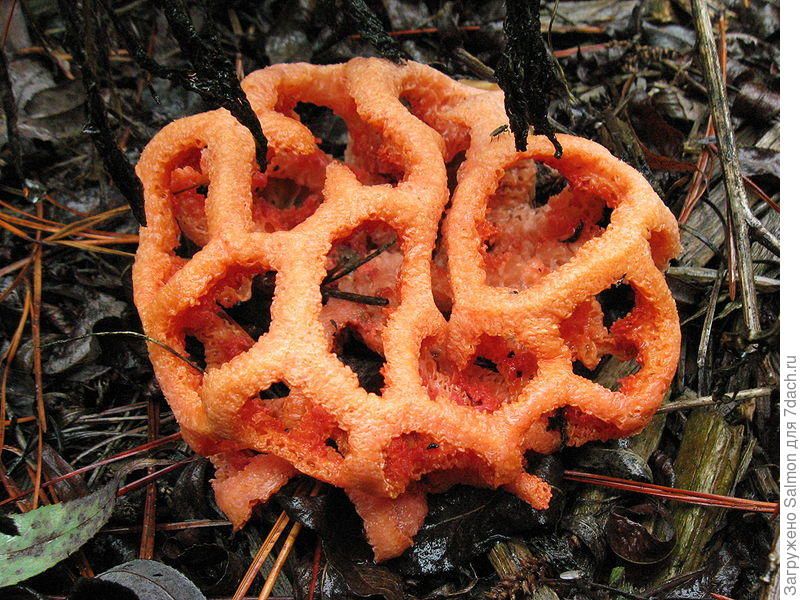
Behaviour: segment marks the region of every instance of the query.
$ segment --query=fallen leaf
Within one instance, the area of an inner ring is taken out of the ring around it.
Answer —
[[[74,471],[74,467],[70,464],[53,448],[48,444],[44,443],[42,449],[42,462],[48,478],[54,478],[63,476]],[[69,501],[78,499],[90,494],[84,479],[80,474],[57,482],[53,485],[53,489],[56,493],[58,498],[63,501]]]
[[[676,24],[661,25],[659,26],[647,22],[643,22],[642,29],[643,36],[647,44],[652,46],[674,50],[678,52],[685,53],[689,52],[694,48],[696,37],[693,29]]]
[[[153,560],[134,560],[113,568],[95,578],[82,580],[68,600],[126,600],[130,599],[149,600],[206,600],[206,598],[190,580],[174,568]]]
[[[644,504],[628,508],[616,507],[612,510],[605,528],[606,534],[611,550],[619,557],[633,564],[645,565],[657,563],[669,556],[676,544],[675,532],[670,515],[664,508],[653,504]],[[649,528],[642,522],[655,517],[656,523]],[[660,530],[660,534],[654,533]]]
[[[78,500],[41,507],[35,510],[11,517],[19,535],[0,534],[0,563],[4,565],[0,571],[0,587],[12,585],[42,572],[68,557],[90,539],[109,520],[114,506],[118,482],[115,480],[91,494]]]
[[[245,572],[247,565],[241,557],[219,544],[209,543],[198,543],[187,548],[168,561],[190,575],[192,579],[204,593],[214,596],[221,595],[237,586]]]
[[[662,113],[663,109],[657,106],[653,98],[643,91],[637,91],[633,96],[629,104],[628,111],[632,125],[638,137],[650,148],[657,153],[669,157],[678,157],[682,153],[685,135],[665,119]]]
[[[326,568],[320,579],[321,598],[341,598],[343,588],[358,597],[381,596],[387,600],[402,600],[404,596],[402,578],[384,566],[374,564],[370,559],[371,552],[364,538],[360,520],[346,496],[337,490],[316,496],[278,496],[278,502],[292,518],[320,535],[325,556]]]
[[[778,117],[780,113],[780,95],[759,83],[752,80],[739,84],[739,90],[735,98],[732,109],[738,115],[751,120],[757,120],[763,122],[770,122]]]
[[[646,461],[639,454],[624,448],[606,448],[598,446],[588,446],[576,452],[574,468],[579,470],[641,482],[653,482],[652,473]]]
[[[455,571],[486,550],[497,540],[524,533],[551,529],[558,520],[563,503],[563,494],[559,491],[561,480],[561,464],[556,456],[540,456],[533,460],[529,457],[529,470],[553,486],[554,496],[546,510],[536,510],[515,496],[501,490],[491,490],[456,486],[444,493],[429,496],[429,512],[422,527],[415,537],[413,546],[395,562],[403,573],[413,577],[426,576]]]
[[[771,149],[755,147],[740,147],[738,151],[738,156],[743,174],[751,177],[765,175],[769,175],[779,180],[780,178],[780,152]]]

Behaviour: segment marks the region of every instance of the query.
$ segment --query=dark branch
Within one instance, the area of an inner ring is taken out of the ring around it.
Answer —
[[[382,56],[395,62],[400,62],[404,57],[404,53],[394,40],[387,34],[379,18],[374,14],[363,0],[344,0],[343,5],[344,12],[349,21],[355,26],[362,38],[371,44]]]
[[[11,81],[6,57],[4,49],[0,48],[0,94],[2,97],[3,110],[5,115],[8,143],[11,154],[12,167],[17,178],[23,180],[21,141],[18,128],[18,114]]]
[[[267,162],[267,142],[258,119],[240,85],[233,66],[226,56],[222,53],[212,26],[208,28],[209,33],[203,38],[194,28],[184,0],[158,0],[172,33],[184,54],[192,65],[193,71],[188,72],[185,81],[186,85],[206,100],[218,104],[230,111],[236,119],[251,131],[256,145],[256,156],[259,167],[262,171],[266,170]]]
[[[191,65],[191,69],[176,69],[163,66],[150,57],[130,24],[117,16],[108,0],[102,0],[105,10],[128,51],[140,67],[156,77],[167,79],[199,95],[210,104],[227,109],[243,125],[248,128],[255,141],[257,163],[262,171],[266,169],[268,143],[257,116],[242,89],[233,66],[221,50],[213,28],[209,27],[207,33],[201,36],[194,27],[184,0],[158,0],[157,3],[163,11],[171,32],[178,43],[184,56]]]
[[[515,137],[515,144],[518,151],[524,151],[527,147],[527,136],[531,125],[536,133],[545,135],[553,143],[556,158],[560,158],[562,149],[548,120],[547,113],[550,94],[557,82],[553,64],[541,33],[540,10],[540,0],[506,0],[506,16],[504,22],[504,31],[506,35],[506,46],[498,62],[496,73],[497,82],[505,94],[505,105],[511,129]]]
[[[335,298],[362,304],[378,306],[386,306],[390,303],[387,298],[379,296],[372,296],[343,291],[330,287],[324,286],[321,287],[321,291],[324,296]]]
[[[126,199],[137,221],[142,225],[146,225],[142,185],[129,161],[117,144],[111,129],[107,109],[100,93],[100,75],[98,71],[97,51],[98,33],[94,17],[95,11],[86,11],[92,18],[86,19],[78,12],[76,4],[68,0],[58,0],[59,8],[65,23],[66,39],[81,70],[83,83],[87,96],[87,109],[89,124],[88,130],[107,171],[117,187]]]

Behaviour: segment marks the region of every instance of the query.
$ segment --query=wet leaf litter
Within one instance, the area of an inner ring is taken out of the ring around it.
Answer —
[[[694,49],[698,39],[688,2],[608,3],[592,1],[542,2],[537,16],[541,37],[520,30],[537,54],[517,83],[549,101],[519,117],[520,127],[572,132],[596,139],[645,173],[682,223],[684,250],[670,279],[683,319],[684,357],[669,398],[689,407],[666,413],[631,441],[563,451],[558,469],[660,484],[665,464],[672,464],[674,487],[762,501],[776,499],[776,417],[770,397],[776,347],[777,293],[762,282],[779,282],[778,257],[756,240],[751,249],[761,333],[751,340],[741,314],[741,292],[730,272],[729,217],[705,75]],[[154,514],[144,516],[144,484],[117,499],[108,526],[124,533],[98,533],[71,558],[23,584],[45,595],[63,596],[81,588],[77,581],[135,560],[142,536],[154,535],[157,560],[198,578],[188,567],[192,548],[214,558],[217,577],[194,582],[205,596],[232,597],[237,586],[236,573],[248,566],[282,509],[303,527],[272,593],[280,597],[414,596],[513,597],[527,586],[564,596],[597,597],[612,590],[648,598],[661,592],[702,599],[711,594],[754,599],[772,580],[768,555],[774,539],[773,523],[761,514],[680,504],[642,494],[562,480],[567,499],[554,516],[526,515],[507,503],[501,492],[459,489],[444,495],[424,530],[427,562],[411,554],[376,568],[365,553],[357,522],[347,521],[348,502],[329,489],[303,510],[284,500],[260,509],[256,522],[231,537],[195,461],[157,476]],[[127,451],[178,463],[189,456],[178,440],[148,439],[148,421],[158,420],[162,439],[175,432],[174,420],[153,383],[142,340],[121,336],[91,337],[56,347],[46,343],[93,333],[139,330],[130,299],[129,268],[137,230],[130,213],[110,210],[126,203],[82,127],[59,127],[99,100],[80,90],[87,83],[64,31],[65,17],[47,3],[11,16],[5,49],[19,116],[19,149],[3,149],[3,238],[0,263],[5,445],[0,476],[6,495],[2,515],[35,514],[30,492],[40,468],[44,481],[89,465],[73,495],[101,489],[117,465],[103,461]],[[503,2],[446,4],[386,0],[382,2],[333,2],[245,3],[240,6],[187,5],[192,25],[227,62],[228,73],[249,72],[280,56],[286,61],[336,62],[363,55],[407,56],[469,80],[503,73],[502,64],[530,60],[508,43]],[[129,164],[152,133],[174,117],[225,104],[148,70],[143,56],[202,79],[208,76],[156,6],[88,2],[80,15],[96,19],[99,99],[108,114],[104,127]],[[779,126],[776,105],[779,76],[777,3],[752,1],[747,6],[709,3],[716,55],[722,60],[743,185],[757,219],[774,233],[778,224]],[[35,399],[37,352],[41,353],[44,407],[48,426],[42,440],[63,460],[58,474],[46,472],[44,442],[39,450]],[[364,382],[379,378],[381,362],[350,341],[350,364]],[[589,375],[614,383],[627,367],[607,360]],[[34,294],[32,242],[41,238],[41,299]],[[13,73],[35,68],[50,74],[24,89]],[[64,490],[46,486],[42,502],[66,508]],[[335,118],[324,113],[312,115],[320,129],[336,130]],[[28,323],[38,311],[42,340],[34,345]],[[118,25],[134,27],[139,46],[131,47]],[[560,67],[541,80],[542,57]],[[329,535],[320,514],[342,526]],[[50,104],[48,97],[65,97],[63,108]],[[627,555],[631,535],[638,555]],[[23,177],[14,171],[18,154]],[[706,405],[685,404],[704,397]]]

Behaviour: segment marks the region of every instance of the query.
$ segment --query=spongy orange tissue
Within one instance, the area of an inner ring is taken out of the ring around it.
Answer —
[[[170,123],[148,144],[136,169],[145,189],[147,226],[142,228],[134,270],[135,299],[146,334],[188,357],[187,344],[203,348],[201,370],[153,343],[148,347],[157,378],[190,446],[214,461],[216,500],[237,528],[247,521],[253,509],[299,472],[343,489],[355,503],[378,561],[397,556],[410,546],[427,512],[426,496],[457,483],[507,489],[538,509],[549,505],[550,486],[526,470],[526,452],[551,453],[562,445],[628,436],[642,429],[653,416],[676,369],[680,323],[662,271],[679,250],[677,222],[641,175],[590,140],[560,135],[563,157],[555,160],[550,142],[531,135],[527,152],[515,152],[511,134],[496,133],[506,122],[502,93],[465,86],[430,68],[411,62],[400,66],[378,59],[355,59],[339,66],[277,65],[249,75],[242,84],[269,141],[268,170],[258,172],[251,134],[223,109]],[[328,155],[298,114],[298,103],[330,108],[347,126],[348,146],[340,160]],[[344,333],[384,360],[381,385],[367,392],[341,355]],[[609,355],[636,362],[638,370],[610,390],[580,375]],[[622,282],[633,290],[633,308],[610,325],[597,296]],[[255,294],[271,293],[271,302],[258,314],[260,329],[237,318]],[[548,199],[535,184],[543,172],[563,178],[564,188]],[[551,427],[555,414],[563,427]]]

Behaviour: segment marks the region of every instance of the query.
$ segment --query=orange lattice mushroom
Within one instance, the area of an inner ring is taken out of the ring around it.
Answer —
[[[501,93],[467,87],[427,67],[410,62],[402,67],[377,59],[355,59],[341,66],[277,65],[250,75],[242,84],[270,143],[269,168],[258,173],[250,133],[223,109],[182,119],[165,127],[146,148],[136,170],[144,183],[148,226],[143,228],[134,271],[135,298],[146,333],[185,354],[189,337],[203,345],[204,373],[155,345],[149,347],[156,375],[189,443],[217,465],[215,488],[219,505],[239,528],[253,509],[299,471],[345,490],[357,507],[378,560],[396,556],[409,546],[427,511],[425,494],[457,483],[506,488],[539,509],[549,504],[550,486],[526,471],[526,452],[550,453],[562,445],[627,436],[638,431],[651,419],[674,373],[679,349],[678,315],[661,271],[679,247],[676,221],[641,175],[589,140],[560,135],[564,158],[556,160],[548,140],[531,136],[527,152],[517,154],[510,135],[495,132],[506,121]],[[345,122],[350,137],[343,162],[324,153],[294,110],[300,101],[330,108]],[[334,351],[345,328],[385,359],[381,388],[369,393]],[[573,372],[575,362],[594,369],[605,354],[636,361],[640,369],[612,391]],[[621,281],[633,288],[633,310],[607,328],[598,295]],[[241,325],[230,314],[265,286],[275,291],[259,332]],[[568,186],[548,200],[533,199],[538,164],[560,171]],[[564,432],[548,427],[555,414],[563,415]],[[371,305],[350,301],[365,296],[384,299]],[[178,256],[189,245],[197,251],[190,257]]]

